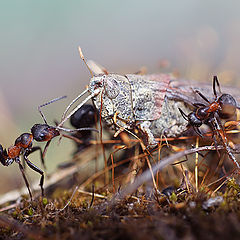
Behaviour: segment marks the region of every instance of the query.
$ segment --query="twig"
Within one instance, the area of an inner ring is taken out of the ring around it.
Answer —
[[[79,187],[80,186],[76,186],[73,192],[71,197],[65,206],[61,209],[58,211],[63,211],[64,210],[68,207],[72,200],[75,194]]]
[[[202,146],[204,147],[194,148],[182,151],[170,156],[171,157],[166,157],[152,167],[152,172],[154,175],[158,172],[157,171],[161,170],[165,167],[174,162],[178,159],[187,155],[189,155],[200,151],[204,151],[215,150],[215,146]],[[131,194],[136,191],[138,187],[139,187],[144,183],[150,180],[152,177],[150,170],[146,170],[142,175],[138,176],[132,184],[129,184],[122,190],[117,194],[114,195],[111,201],[111,204],[114,204],[115,200],[120,198],[121,199],[125,198],[127,195]],[[224,147],[219,145],[217,149],[224,149]]]
[[[92,197],[89,207],[89,209],[92,207],[94,200],[95,195],[93,194],[95,193],[94,190],[94,183],[92,186]]]

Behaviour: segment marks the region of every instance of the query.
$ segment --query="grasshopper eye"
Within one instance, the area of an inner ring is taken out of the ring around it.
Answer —
[[[105,91],[106,95],[111,99],[113,99],[117,97],[120,91],[119,89],[119,85],[116,79],[115,79],[111,77],[111,78],[106,79],[104,83]]]

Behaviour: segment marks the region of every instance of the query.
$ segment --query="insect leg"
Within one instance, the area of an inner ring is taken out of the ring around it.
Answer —
[[[51,141],[50,139],[46,144],[43,151],[43,159],[44,159],[48,148]]]
[[[209,101],[200,91],[196,90],[194,91],[207,102],[210,103]]]
[[[16,162],[19,164],[19,168],[21,172],[26,185],[32,202],[33,198],[32,200],[32,194],[30,188],[30,186],[25,174],[24,169],[21,163],[20,162],[19,158]]]
[[[215,129],[216,130],[212,129],[213,133],[212,131],[212,138],[214,142],[214,145],[216,149],[218,156],[220,159],[220,154],[218,148],[217,149],[218,144],[215,133],[215,131],[218,131]]]
[[[150,129],[150,124],[152,124],[148,121],[144,121],[142,122],[138,125],[141,130],[146,138],[147,143],[146,146],[150,146],[148,147],[153,148],[157,146],[157,143],[155,139],[153,134]]]
[[[194,103],[193,106],[197,108],[201,107],[205,107],[207,105],[200,103]]]
[[[215,114],[215,115],[212,122],[213,125],[216,130],[219,137],[229,157],[234,163],[237,167],[238,168],[240,168],[240,166],[231,150],[228,144],[228,142],[224,129],[218,116],[218,115]]]
[[[42,149],[38,146],[34,146],[36,147],[33,147],[27,151],[27,155],[28,155],[38,150],[40,151],[40,156],[41,162],[44,168],[45,171],[46,169],[46,167],[44,158]]]
[[[41,188],[42,194],[43,197],[44,195],[44,190],[43,186],[44,180],[44,173],[40,168],[35,165],[27,158],[29,154],[28,153],[27,151],[23,156],[24,156],[24,159],[29,167],[40,174],[41,174],[40,184],[39,184]]]
[[[187,116],[183,111],[181,108],[178,108],[181,114],[186,121],[189,121]]]
[[[194,126],[192,126],[194,131],[202,138],[204,137],[198,127]]]

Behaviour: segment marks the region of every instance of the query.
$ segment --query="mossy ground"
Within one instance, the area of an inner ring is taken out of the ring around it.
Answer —
[[[1,225],[0,233],[1,239],[97,239],[240,239],[240,202],[239,187],[232,179],[226,186],[224,193],[217,193],[215,197],[217,196],[221,197],[222,201],[211,204],[207,207],[203,207],[209,197],[205,192],[189,193],[186,190],[179,193],[172,192],[169,197],[153,194],[150,198],[143,195],[129,197],[120,201],[116,200],[115,204],[108,204],[112,194],[108,196],[104,193],[96,193],[92,207],[90,205],[92,198],[91,193],[88,194],[76,192],[69,205],[65,205],[71,197],[73,191],[61,191],[61,194],[57,193],[57,197],[44,199],[40,198],[31,202],[23,198],[16,208],[11,209],[1,215],[0,221]]]
[[[15,201],[6,203],[2,208],[15,203],[13,207],[0,213],[0,239],[240,239],[240,188],[238,178],[240,174],[231,175],[227,172],[222,178],[221,167],[216,167],[215,154],[211,153],[201,156],[206,163],[208,154],[211,161],[209,166],[199,163],[198,174],[199,182],[198,191],[194,182],[194,163],[191,167],[184,162],[164,169],[157,177],[159,189],[163,190],[165,186],[165,191],[155,192],[151,182],[144,185],[131,195],[122,199],[119,195],[119,188],[130,182],[134,178],[133,169],[138,168],[140,176],[143,168],[147,169],[146,161],[139,151],[130,151],[126,154],[120,155],[118,162],[124,160],[124,166],[115,167],[114,183],[110,180],[108,184],[104,184],[104,175],[99,174],[97,178],[86,177],[93,180],[83,188],[79,187],[77,191],[75,186],[82,186],[79,182],[83,177],[83,172],[79,173],[78,168],[71,165],[66,169],[70,174],[67,179],[68,183],[54,184],[46,188],[46,198],[37,197],[32,202],[27,195]],[[81,153],[78,160],[81,164],[89,156],[89,161],[95,157],[95,151],[87,149],[88,152]],[[56,174],[60,175],[66,170],[56,170]],[[190,165],[194,160],[187,158]],[[108,178],[113,177],[111,170]],[[136,152],[138,152],[138,158],[134,158]],[[95,190],[91,189],[94,182]],[[114,195],[116,201],[111,201]],[[131,161],[125,161],[128,157]],[[94,191],[94,198],[91,197]]]

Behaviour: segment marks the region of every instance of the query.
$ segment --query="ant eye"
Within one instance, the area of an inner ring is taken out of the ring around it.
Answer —
[[[41,133],[40,135],[40,139],[41,137],[43,139],[45,136],[45,134]]]
[[[218,101],[221,107],[221,111],[219,111],[219,116],[224,119],[230,118],[230,117],[234,116],[234,115],[236,111],[236,102],[234,98],[229,94],[223,94],[219,97]]]

